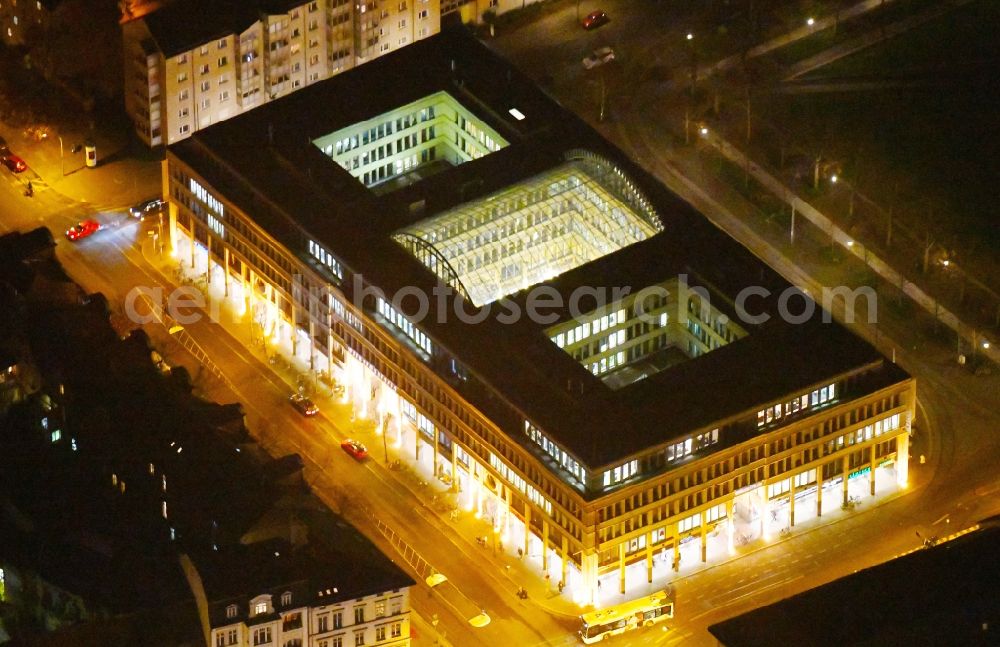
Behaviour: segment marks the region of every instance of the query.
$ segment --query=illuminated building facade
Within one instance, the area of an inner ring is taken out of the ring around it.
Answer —
[[[125,57],[124,80],[126,108],[138,136],[149,146],[169,145],[198,130],[247,111],[440,31],[439,1],[371,0],[359,3],[343,0],[287,0],[283,2],[216,0],[206,3],[178,0],[161,9],[122,25]]]
[[[9,47],[36,45],[45,34],[50,16],[60,4],[60,0],[21,0],[20,2],[10,0],[0,3],[0,42]]]
[[[206,4],[192,0],[175,0],[162,8],[123,24],[125,108],[140,139],[152,147],[172,144],[209,125],[225,120],[437,33],[449,16],[464,23],[481,22],[484,12],[502,13],[524,7],[522,0],[382,0],[286,0],[279,2],[212,0]],[[4,4],[0,4],[0,26],[7,24],[7,40],[13,43],[21,42],[26,23],[42,21],[47,6],[55,2],[24,2],[5,19]]]
[[[271,540],[247,547],[224,549],[212,555],[197,557],[210,632],[208,645],[218,647],[237,645],[268,645],[314,647],[347,647],[359,645],[378,647],[407,647],[411,644],[409,593],[413,580],[376,551],[368,555],[355,555],[353,564],[347,556],[321,557],[279,541]],[[352,544],[350,537],[343,537],[345,543]]]
[[[582,602],[596,599],[598,578],[618,574],[623,593],[627,565],[643,563],[652,582],[655,559],[676,567],[685,550],[707,560],[811,517],[826,515],[857,497],[891,492],[907,484],[908,434],[916,403],[913,379],[819,310],[794,322],[778,315],[789,301],[786,283],[481,45],[456,34],[442,34],[171,146],[164,165],[164,191],[170,200],[170,245],[180,260],[224,290],[266,338],[284,340],[313,370],[347,385],[347,398],[411,457],[452,483],[463,506],[492,521],[498,536],[519,546]]]

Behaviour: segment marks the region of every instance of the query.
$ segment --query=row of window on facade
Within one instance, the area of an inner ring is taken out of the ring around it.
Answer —
[[[521,477],[504,463],[498,456],[491,452],[490,455],[490,464],[500,475],[505,481],[523,494],[537,506],[544,510],[547,514],[552,515],[552,504],[538,490],[528,483]]]
[[[783,403],[779,403],[758,411],[757,416],[757,426],[762,427],[771,423],[814,407],[823,405],[835,399],[835,384],[830,384],[797,397]]]
[[[503,480],[526,496],[532,502],[548,514],[552,514],[552,503],[547,499],[535,488],[529,484],[512,469],[507,466],[498,456],[490,452],[490,464],[498,473]],[[401,414],[407,419],[424,435],[429,439],[433,439],[436,428],[430,420],[416,409],[415,405],[404,399],[401,402]],[[460,446],[455,444],[454,449],[456,461],[469,468],[471,464],[469,454]],[[581,474],[583,470],[573,460],[573,462]]]
[[[342,301],[336,297],[330,294],[329,299],[329,305],[333,311],[341,320],[345,321],[359,332],[364,332],[363,321],[352,311],[348,311]],[[366,361],[364,364],[369,365]]]
[[[678,533],[686,532],[700,526],[704,523],[706,526],[726,517],[726,505],[723,503],[687,517],[678,521]]]
[[[582,323],[564,333],[557,333],[551,340],[561,348],[581,342],[610,328],[626,322],[626,309],[618,309],[618,310],[602,316],[594,320]]]
[[[828,441],[827,446],[827,453],[831,453],[844,447],[865,442],[888,432],[898,429],[901,421],[900,414],[894,414],[883,419],[859,428],[849,433],[839,436],[834,440]]]
[[[388,639],[395,639],[401,637],[402,633],[402,627],[401,623],[392,623],[388,625],[379,626],[374,628],[375,641],[380,643]],[[348,644],[344,635],[339,635],[325,639],[321,639],[316,642],[317,647],[344,647]],[[355,647],[360,647],[365,645],[365,631],[355,631],[353,637],[353,643]]]
[[[414,148],[421,144],[432,140],[436,137],[435,128],[431,127],[420,130],[419,141],[417,132],[395,140],[395,152],[392,141],[367,151],[362,155],[356,155],[351,158],[346,158],[340,161],[340,165],[347,171],[354,171],[373,163]],[[417,155],[415,154],[407,158],[415,164]],[[403,169],[397,161],[397,173]],[[410,168],[410,163],[406,163],[406,169]],[[422,156],[426,162],[426,156]]]
[[[366,186],[370,186],[382,180],[396,176],[409,171],[415,168],[421,163],[435,160],[435,149],[433,147],[421,150],[420,161],[419,163],[415,154],[402,159],[398,159],[391,163],[363,173],[362,177],[362,181]]]
[[[400,404],[400,410],[403,417],[408,420],[422,433],[429,439],[434,439],[435,426],[429,419],[416,409],[414,404],[405,399],[401,399]]]
[[[619,466],[617,466],[609,470],[605,470],[603,474],[603,483],[604,487],[608,487],[626,480],[639,473],[639,461],[634,459]]]
[[[402,633],[402,627],[401,623],[392,623],[388,625],[379,626],[374,628],[375,639],[377,643],[387,640],[387,630],[390,639],[395,639],[401,637]],[[345,636],[334,636],[329,639],[322,639],[317,642],[318,647],[345,647]],[[354,643],[355,647],[360,647],[365,645],[365,633],[362,631],[354,633]]]
[[[341,279],[343,278],[343,273],[342,268],[338,260],[322,246],[318,243],[310,239],[308,243],[309,254],[315,258],[323,265],[332,271],[334,275]]]
[[[227,38],[221,38],[216,41],[216,46],[217,50],[225,50],[229,42]],[[175,58],[178,65],[185,65],[188,61],[188,53],[182,53]],[[199,53],[202,57],[208,55],[210,46],[208,44],[203,44],[200,48]]]
[[[476,125],[475,121],[467,120],[463,117],[457,116],[456,119],[461,118],[463,125],[463,130],[475,139],[488,150],[491,152],[496,152],[501,148],[501,144],[494,139],[482,128]]]
[[[429,355],[433,355],[433,347],[430,339],[418,328],[402,314],[398,311],[387,301],[381,297],[377,297],[377,307],[379,314],[410,339],[420,348]]]
[[[391,119],[365,130],[359,135],[347,136],[336,142],[335,147],[327,146],[324,151],[329,155],[333,154],[334,148],[338,155],[371,143],[417,124],[435,118],[435,112],[434,105],[395,119]]]
[[[537,428],[526,419],[524,425],[526,435],[536,443],[560,465],[565,470],[581,483],[586,483],[586,471],[576,460],[555,443],[550,440]]]
[[[194,179],[192,177],[189,181],[189,191],[211,210],[221,218],[224,217],[224,205],[218,200],[204,187]]]
[[[696,435],[666,446],[665,454],[668,462],[677,461],[702,449],[718,443],[719,439],[719,428]],[[640,474],[640,465],[638,460],[633,459],[609,470],[604,470],[602,482],[605,488],[620,483]]]
[[[601,375],[627,363],[626,354],[623,350],[609,356],[600,358],[598,361],[591,363],[589,368],[592,374],[597,375]]]
[[[707,529],[708,525],[726,518],[726,504],[722,503],[711,507],[703,511],[687,516],[677,522],[677,535],[702,527],[703,522]],[[664,542],[667,536],[667,526],[663,526],[629,539],[625,545],[625,553],[631,553],[645,548],[647,543],[647,535],[651,544],[655,545]]]
[[[717,428],[703,434],[699,434],[670,445],[666,449],[665,453],[668,462],[679,460],[704,448],[718,443],[719,437],[719,429]]]
[[[329,612],[320,612],[314,613],[317,624],[316,631],[321,633],[333,629],[343,628],[344,609],[336,609]],[[399,597],[391,599],[381,598],[373,602],[374,619],[385,617],[388,609],[390,615],[398,615],[402,610],[402,601]],[[250,608],[250,618],[273,612],[270,594],[255,599]],[[366,623],[366,603],[353,606],[354,624],[362,624]],[[226,619],[233,619],[237,617],[239,612],[238,604],[231,604],[226,606]],[[280,596],[280,603],[282,607],[288,607],[292,605],[293,597],[291,592],[287,591]],[[285,615],[282,619],[284,624],[289,625],[302,621],[299,613]]]

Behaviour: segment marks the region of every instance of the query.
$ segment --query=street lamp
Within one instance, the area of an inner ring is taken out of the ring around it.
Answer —
[[[814,18],[810,17],[809,17],[806,22],[807,26],[811,27],[814,26],[815,22]]]
[[[690,99],[693,101],[695,94],[697,78],[697,53],[693,44],[694,36],[693,32],[688,32],[686,35],[686,39],[688,46],[691,70],[690,71]]]
[[[65,175],[64,149],[63,139],[60,134],[58,136],[60,147],[61,173],[64,178]]]

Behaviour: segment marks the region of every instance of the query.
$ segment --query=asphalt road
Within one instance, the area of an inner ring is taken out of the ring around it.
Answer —
[[[859,326],[855,331],[872,340],[887,354],[894,351],[900,364],[918,378],[918,427],[911,450],[910,486],[904,495],[874,505],[865,503],[851,516],[757,549],[739,558],[675,580],[678,613],[672,630],[659,639],[637,635],[613,639],[610,644],[716,644],[705,630],[709,625],[886,560],[920,544],[920,537],[944,536],[1000,511],[1000,481],[995,466],[1000,456],[1000,416],[997,412],[1000,389],[996,376],[974,377],[955,363],[954,348],[929,334],[932,324],[918,313],[882,306],[875,338],[871,326]],[[692,57],[682,48],[686,29],[683,24],[657,30],[655,5],[631,2],[628,7],[618,6],[599,43],[613,46],[619,56],[604,72],[607,86],[607,118],[603,124],[597,122],[599,100],[593,73],[582,70],[580,54],[599,44],[596,36],[575,28],[555,46],[545,38],[555,26],[567,23],[558,12],[508,33],[501,33],[491,44],[550,90],[565,105],[580,114],[692,204],[711,211],[714,199],[737,211],[739,203],[714,174],[709,158],[676,149],[677,107],[684,105],[683,88]],[[786,254],[783,260],[771,264],[787,276],[804,271],[826,285],[848,284],[864,271],[850,265],[823,267],[816,261],[827,242],[820,233],[798,225],[795,249],[782,243],[788,232],[764,229],[758,235]],[[701,201],[677,178],[684,173],[711,198]],[[765,259],[752,241],[736,237]],[[925,465],[918,464],[921,453],[929,459]]]
[[[555,618],[514,595],[516,587],[496,563],[483,560],[482,549],[452,532],[442,518],[405,488],[380,460],[372,456],[360,463],[341,450],[339,442],[349,436],[360,436],[352,427],[346,409],[329,408],[315,418],[304,419],[287,404],[290,385],[230,332],[207,318],[184,327],[234,384],[238,393],[230,393],[222,382],[204,370],[158,324],[145,327],[153,343],[169,363],[189,366],[197,389],[219,401],[242,401],[247,411],[249,427],[262,446],[275,456],[297,451],[307,461],[307,477],[320,497],[370,536],[389,557],[396,558],[395,550],[375,533],[372,523],[360,510],[367,506],[437,571],[447,574],[450,581],[431,590],[418,576],[410,604],[424,619],[439,618],[436,630],[454,645],[492,644],[553,645],[572,643],[576,624],[567,618]],[[57,238],[57,256],[71,277],[89,292],[104,292],[112,305],[120,308],[133,286],[163,287],[167,293],[174,287],[148,263],[141,246],[155,225],[129,219],[125,207],[101,212],[50,193],[26,199],[16,178],[0,176],[0,233],[48,225]],[[70,243],[60,233],[84,217],[95,217],[104,228],[81,242]],[[486,628],[474,629],[466,621],[484,609],[493,620]],[[434,639],[424,635],[417,644],[429,644]]]
[[[677,617],[667,632],[658,627],[611,640],[609,644],[715,644],[704,628],[713,623],[890,558],[919,544],[916,534],[942,536],[1000,511],[1000,486],[995,469],[1000,453],[997,377],[973,377],[954,363],[953,349],[928,337],[927,326],[905,313],[888,312],[880,319],[881,344],[896,348],[898,361],[919,379],[920,409],[911,465],[911,487],[905,495],[874,506],[866,505],[850,517],[756,549],[737,559],[677,579]],[[574,644],[572,619],[556,618],[513,595],[514,585],[497,562],[447,528],[449,524],[405,488],[374,457],[361,465],[339,450],[338,441],[354,431],[341,411],[332,409],[316,420],[303,420],[284,402],[290,387],[255,354],[216,323],[202,322],[187,328],[240,391],[230,395],[211,377],[198,378],[200,386],[223,401],[238,398],[247,405],[251,429],[274,454],[298,451],[308,462],[308,476],[322,497],[370,535],[373,529],[359,509],[366,504],[436,569],[447,574],[450,582],[432,591],[421,582],[413,589],[412,606],[423,618],[439,617],[437,630],[455,645]],[[612,23],[588,34],[575,26],[572,2],[552,16],[494,41],[567,105],[591,120],[597,115],[599,80],[578,62],[593,48],[610,43],[618,52],[618,60],[603,72],[608,86],[609,119],[603,131],[672,186],[679,186],[673,174],[690,168],[670,150],[658,110],[658,84],[682,76],[688,60],[682,41],[684,25],[663,24],[661,13],[651,17],[640,10],[657,8],[649,3],[604,2]],[[20,179],[0,169],[0,232],[47,224],[59,237],[57,253],[72,277],[90,291],[101,291],[119,305],[130,287],[164,282],[145,260],[137,244],[146,234],[120,210],[96,214],[106,228],[75,246],[59,234],[93,209],[44,190],[26,199]],[[824,243],[805,229],[796,248],[788,253],[794,265],[809,267],[813,249]],[[191,363],[162,330],[151,330],[151,337],[174,361]],[[473,630],[464,621],[481,606],[494,620],[486,629]],[[849,268],[814,268],[826,281]],[[424,632],[417,644],[429,644],[433,639]],[[377,540],[384,552],[394,554],[385,541]],[[929,457],[926,465],[918,465],[918,454]],[[697,183],[710,188],[707,176]],[[762,232],[773,239],[781,232]]]

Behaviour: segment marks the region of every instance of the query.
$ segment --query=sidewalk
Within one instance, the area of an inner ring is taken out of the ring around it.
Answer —
[[[4,138],[12,153],[24,159],[30,169],[16,177],[23,184],[31,180],[36,196],[50,195],[46,197],[62,204],[85,203],[98,211],[127,207],[162,191],[160,163],[153,151],[143,150],[139,144],[130,142],[124,133],[105,132],[100,129],[90,132],[75,130],[62,132],[60,124],[52,124],[47,138],[37,142],[23,131],[0,121],[0,137]],[[88,138],[96,144],[98,164],[96,168],[86,168],[82,144]],[[79,152],[73,154],[72,149],[81,144]],[[60,153],[60,135],[62,139],[62,153]]]
[[[433,624],[433,620],[428,621],[411,609],[410,616],[411,636],[412,644],[420,647],[434,645],[445,647],[452,647],[452,643],[446,639],[446,632],[438,630]]]
[[[452,491],[449,485],[437,478],[424,463],[418,463],[393,440],[386,439],[385,445],[372,420],[356,417],[341,397],[322,384],[313,384],[306,380],[308,394],[338,431],[368,445],[369,459],[384,466],[398,461],[404,466],[400,469],[385,468],[384,474],[423,503],[424,510],[434,516],[438,524],[467,542],[470,552],[478,553],[482,561],[489,564],[491,576],[505,583],[497,592],[510,595],[510,604],[536,604],[553,615],[574,619],[584,610],[572,599],[570,589],[561,594],[557,590],[560,566],[558,560],[549,560],[550,579],[546,581],[541,574],[541,554],[518,555],[517,532],[523,538],[523,525],[505,542],[493,533],[493,526],[489,518],[477,516],[462,505],[461,496]],[[216,322],[264,367],[268,367],[293,392],[310,373],[308,365],[302,358],[293,356],[287,344],[268,345],[268,352],[259,344],[252,343],[249,326],[239,325],[234,300],[223,297],[220,279],[215,278],[208,291],[211,298],[221,300],[220,320]],[[177,283],[177,271],[180,267],[187,277],[182,283],[198,285],[203,290],[199,275],[190,276],[190,267],[180,259],[187,258],[183,250],[174,257],[156,254],[150,241],[143,241],[142,252],[145,259],[168,283]],[[516,590],[522,586],[528,591],[528,601],[517,600]],[[243,382],[238,376],[229,376],[237,391]],[[477,545],[476,537],[490,537],[487,545]],[[283,358],[276,364],[269,361],[277,353]],[[241,393],[237,392],[233,396],[241,399]]]

